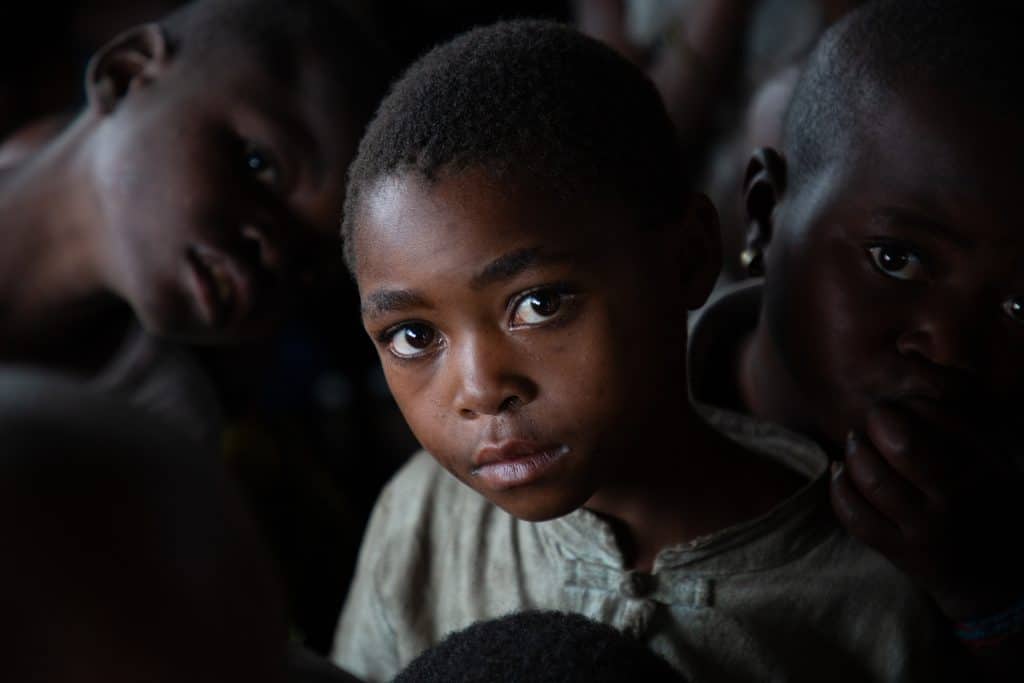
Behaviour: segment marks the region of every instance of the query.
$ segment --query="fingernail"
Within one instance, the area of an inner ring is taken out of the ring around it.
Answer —
[[[842,474],[844,470],[844,464],[839,461],[833,461],[830,466],[831,474],[832,481],[836,481]]]
[[[855,432],[852,430],[850,430],[847,435],[845,446],[845,450],[847,455],[849,455],[855,452],[857,445],[857,438]]]

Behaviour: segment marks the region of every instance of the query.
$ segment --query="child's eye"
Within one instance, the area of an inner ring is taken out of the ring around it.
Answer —
[[[1018,296],[1008,299],[1002,303],[1002,307],[1007,316],[1015,322],[1024,324],[1024,297]]]
[[[406,323],[388,332],[386,336],[389,351],[400,358],[414,358],[425,354],[433,346],[437,343],[437,332],[429,325],[422,323]]]
[[[272,155],[267,151],[252,142],[245,142],[244,156],[245,164],[249,172],[254,175],[257,179],[270,185],[277,184],[279,173],[278,165],[274,160]]]
[[[925,270],[921,258],[911,249],[896,245],[876,245],[867,249],[875,266],[884,274],[895,279],[908,280],[923,280],[925,276]]]
[[[562,292],[552,289],[533,291],[525,295],[516,303],[512,316],[511,327],[529,326],[543,323],[557,317],[562,311],[567,299],[568,295]]]

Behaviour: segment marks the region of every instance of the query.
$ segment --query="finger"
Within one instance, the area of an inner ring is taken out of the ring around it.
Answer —
[[[871,506],[899,528],[905,534],[909,531],[916,533],[927,513],[928,498],[912,485],[884,459],[871,443],[852,431],[847,440],[845,467],[851,484]]]
[[[935,433],[935,429],[927,426],[906,412],[885,403],[872,408],[866,416],[865,435],[883,459],[907,481],[930,498],[944,497],[954,480],[953,471],[949,450],[956,447],[949,443],[942,443]]]
[[[891,559],[897,557],[902,547],[902,538],[898,528],[872,507],[854,487],[842,463],[833,463],[833,470],[830,488],[832,506],[841,524],[851,535],[877,550]]]

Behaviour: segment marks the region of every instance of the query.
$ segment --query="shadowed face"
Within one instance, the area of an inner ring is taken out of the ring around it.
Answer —
[[[686,309],[694,295],[681,286],[678,229],[636,230],[622,211],[598,201],[568,205],[471,171],[425,182],[412,175],[384,178],[364,198],[354,237],[356,267],[365,329],[375,342],[390,388],[420,443],[455,476],[515,516],[529,520],[554,518],[580,507],[621,468],[642,466],[643,450],[661,444],[686,400],[682,369]]]
[[[355,131],[339,102],[341,85],[312,59],[300,65],[294,82],[284,83],[237,47],[202,65],[174,59],[153,80],[130,90],[104,119],[100,143],[100,190],[105,222],[105,271],[113,289],[130,302],[145,326],[151,331],[190,341],[211,342],[231,341],[263,332],[278,316],[300,282],[313,273],[327,255],[341,257],[335,243],[346,169],[354,151]]]
[[[775,228],[766,263],[764,319],[783,364],[801,392],[815,430],[831,444],[840,444],[849,428],[863,428],[864,413],[873,402],[893,401],[937,424],[951,418],[983,421],[996,429],[1008,429],[1008,413],[1019,405],[1024,368],[1024,239],[1018,210],[1020,129],[1015,122],[984,116],[947,100],[900,95],[874,116],[861,117],[863,129],[852,133],[847,152],[792,189],[774,210]]]

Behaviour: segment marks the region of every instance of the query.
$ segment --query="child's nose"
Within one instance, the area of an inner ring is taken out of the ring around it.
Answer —
[[[537,394],[537,387],[518,366],[518,358],[514,351],[499,342],[478,337],[462,343],[455,354],[451,354],[455,367],[455,378],[454,407],[462,418],[473,419],[482,415],[496,415],[517,410],[533,401]]]
[[[279,272],[285,267],[285,256],[280,244],[271,233],[272,229],[265,226],[258,226],[250,224],[242,225],[241,234],[255,252],[260,265],[270,272]]]
[[[918,316],[913,325],[900,334],[897,340],[898,351],[906,355],[915,354],[938,366],[971,372],[977,362],[976,349],[980,343],[977,336],[983,333],[982,327],[975,315],[977,305],[963,304],[947,300]]]

